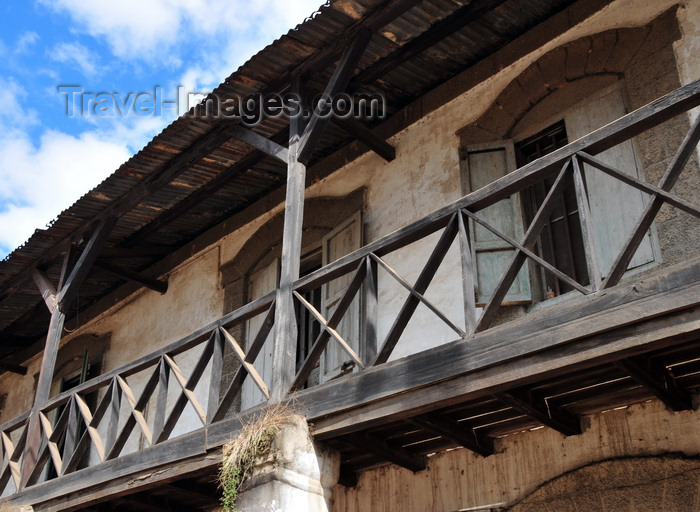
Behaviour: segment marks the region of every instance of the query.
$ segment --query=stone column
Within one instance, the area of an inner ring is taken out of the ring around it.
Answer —
[[[301,416],[295,416],[293,421],[282,428],[273,441],[270,451],[255,467],[252,475],[242,483],[237,503],[238,512],[328,512],[330,508],[331,488],[337,481],[339,476],[340,458],[337,452],[321,447],[312,440],[306,421]]]

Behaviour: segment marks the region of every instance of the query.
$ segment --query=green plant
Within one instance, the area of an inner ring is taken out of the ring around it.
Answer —
[[[274,404],[246,421],[237,437],[223,446],[223,458],[219,473],[219,483],[222,490],[221,504],[226,512],[237,512],[236,504],[238,499],[241,484],[251,474],[256,463],[260,458],[268,454],[271,448],[273,440],[281,428],[291,420],[295,413],[287,404]]]

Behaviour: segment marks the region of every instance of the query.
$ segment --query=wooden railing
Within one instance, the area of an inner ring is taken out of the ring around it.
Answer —
[[[385,364],[394,354],[419,306],[425,306],[437,323],[452,331],[454,338],[465,338],[491,327],[508,290],[527,259],[583,294],[593,294],[617,284],[662,205],[667,203],[699,219],[700,208],[674,195],[671,190],[700,140],[700,123],[696,122],[686,136],[658,186],[650,185],[597,159],[596,155],[700,104],[700,82],[692,83],[438,210],[428,216],[357,250],[294,282],[293,293],[299,311],[307,310],[319,327],[319,333],[296,364],[296,373],[287,395],[304,387],[331,343],[337,345],[357,369]],[[15,491],[164,442],[190,430],[211,425],[238,411],[243,386],[254,386],[269,400],[271,390],[254,365],[274,327],[276,293],[270,293],[167,347],[113,371],[104,374],[54,398],[35,410],[41,425],[42,444],[35,464],[23,464],[29,413],[0,426],[2,460],[0,490]],[[648,195],[648,201],[611,268],[601,272],[593,235],[594,229],[582,169],[584,164]],[[573,178],[587,271],[584,285],[538,255],[534,246],[563,188],[566,176]],[[479,224],[513,248],[512,257],[479,317],[476,305],[469,222]],[[513,239],[478,216],[478,212],[551,176],[556,178],[520,240]],[[387,261],[416,242],[433,244],[426,261],[415,279],[407,279]],[[328,286],[341,279],[345,290],[331,312],[325,312],[307,298],[310,291]],[[434,301],[425,295],[439,270],[459,281],[458,296]],[[381,316],[386,331],[380,344],[378,323],[382,290],[401,290],[407,296],[394,313]],[[360,297],[362,328],[355,331],[355,340],[345,339],[338,327]],[[224,354],[228,350],[239,360],[234,377],[225,387],[221,383]],[[262,320],[258,333],[247,333],[247,345],[232,333],[258,315]],[[454,304],[455,299],[463,305],[463,318],[454,322],[444,310],[444,304]],[[453,246],[459,253],[457,260],[445,258]],[[364,351],[355,349],[363,343]]]

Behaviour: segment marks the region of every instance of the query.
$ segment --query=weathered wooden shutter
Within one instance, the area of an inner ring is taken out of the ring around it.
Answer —
[[[475,269],[474,277],[477,305],[486,304],[515,253],[514,248],[485,228],[471,221],[470,226],[472,253]],[[474,145],[461,148],[461,163],[462,181],[465,194],[475,191],[512,172],[516,167],[514,148],[512,140],[506,140],[491,143]],[[520,201],[518,195],[514,195],[478,212],[479,217],[501,232],[518,241],[523,240],[523,219]],[[527,264],[523,266],[503,301],[508,304],[531,302],[531,295]]]
[[[338,226],[324,237],[322,241],[322,262],[324,266],[360,248],[362,243],[362,224],[361,213],[357,212]],[[348,354],[331,338],[322,358],[321,371],[321,382],[331,379],[341,374],[352,370],[354,364]],[[360,296],[358,293],[336,329],[356,353],[360,354]],[[338,304],[349,284],[352,277],[352,272],[325,284],[322,291],[323,316],[328,320]]]
[[[601,271],[605,276],[631,232],[644,207],[644,196],[642,192],[585,164],[585,175],[588,191],[596,243]],[[565,117],[566,130],[570,142],[579,138],[609,123],[626,114],[622,94],[620,88],[614,88],[568,112]],[[600,154],[596,157],[612,167],[638,178],[640,177],[632,142],[628,140]],[[648,233],[629,265],[629,269],[654,261],[654,251],[650,233]]]
[[[275,260],[249,277],[248,294],[251,301],[263,296],[277,288],[279,277],[279,259]],[[272,357],[274,346],[274,328],[270,333],[255,361],[254,365],[258,372],[269,387],[272,381]],[[253,381],[248,377],[242,388],[241,410],[245,410],[265,401],[265,397]],[[262,314],[249,320],[246,325],[246,351],[250,348],[266,316]]]

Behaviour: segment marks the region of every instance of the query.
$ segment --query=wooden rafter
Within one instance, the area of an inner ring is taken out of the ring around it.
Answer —
[[[692,401],[690,396],[687,391],[680,387],[673,376],[666,367],[654,362],[650,358],[638,356],[638,357],[622,359],[615,364],[619,367],[663,402],[668,408],[678,411],[692,409]]]
[[[427,457],[414,453],[407,449],[393,444],[367,432],[360,432],[351,436],[346,436],[343,440],[356,447],[364,451],[369,451],[380,458],[415,472],[423,471],[427,466]]]
[[[580,420],[575,416],[570,414],[561,408],[555,407],[526,389],[515,389],[507,391],[493,394],[495,398],[519,412],[525,415],[533,418],[547,426],[556,430],[565,435],[577,435],[581,433]]]
[[[479,434],[472,428],[467,425],[462,424],[443,415],[433,414],[419,416],[409,419],[408,422],[423,430],[427,430],[435,434],[439,435],[480,455],[487,456],[494,453],[494,443],[492,438]]]
[[[339,126],[349,134],[356,138],[368,146],[373,151],[387,161],[393,161],[396,156],[396,149],[384,139],[375,134],[366,126],[362,123],[354,119],[349,118],[345,119],[334,117],[333,122]]]
[[[334,73],[324,91],[322,98],[331,99],[346,88],[370,40],[372,34],[369,29],[363,29],[358,34],[356,38],[344,52],[338,64]],[[309,162],[316,144],[329,120],[329,116],[323,114],[319,104],[300,137],[297,160],[305,165]]]
[[[167,280],[159,279],[155,279],[114,264],[99,258],[95,263],[95,267],[99,268],[117,276],[136,283],[163,294],[167,293],[168,285]]]
[[[270,139],[263,136],[250,129],[240,125],[235,125],[230,128],[232,136],[259,150],[268,155],[278,159],[282,162],[287,163],[289,156],[288,149]]]

